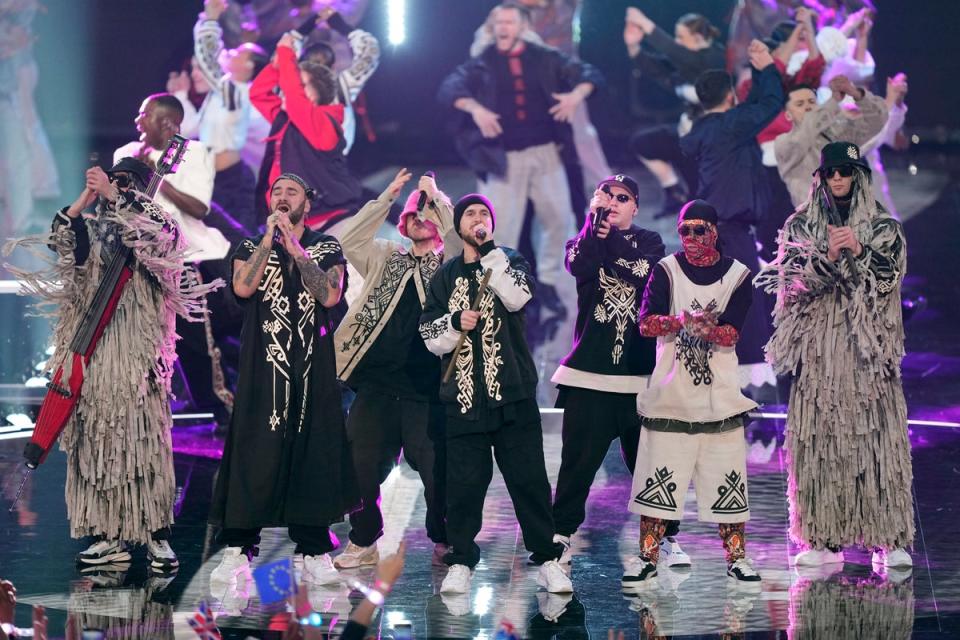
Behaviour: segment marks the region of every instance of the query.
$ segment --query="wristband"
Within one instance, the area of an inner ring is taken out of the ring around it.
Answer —
[[[323,623],[322,617],[319,613],[314,611],[307,615],[300,618],[299,622],[301,626],[305,626],[320,627]]]

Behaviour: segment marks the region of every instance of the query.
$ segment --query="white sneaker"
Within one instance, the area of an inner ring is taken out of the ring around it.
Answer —
[[[86,549],[78,554],[76,559],[79,564],[87,565],[114,564],[126,562],[130,562],[131,556],[124,542],[117,540],[101,540],[92,544]]]
[[[819,549],[811,548],[801,552],[793,559],[793,563],[797,566],[817,566],[825,564],[840,563],[844,563],[844,554],[842,550],[834,552],[827,548]]]
[[[675,537],[664,537],[660,543],[660,557],[667,567],[691,567],[691,560],[688,554],[683,551]]]
[[[247,555],[243,552],[241,547],[227,547],[224,552],[224,555],[219,565],[210,573],[210,584],[228,584],[237,580],[239,576],[250,574],[250,563]]]
[[[340,578],[339,574],[329,554],[323,554],[321,555],[304,555],[304,565],[302,578],[305,583],[316,585],[321,585],[338,583]]]
[[[449,592],[445,593],[441,592],[440,596],[441,602],[452,616],[460,617],[469,614],[471,610],[471,606],[469,593],[455,593]]]
[[[637,588],[652,584],[657,575],[657,565],[642,557],[636,556],[628,560],[622,577],[621,584],[624,589]]]
[[[571,580],[563,570],[560,564],[557,560],[551,560],[546,562],[540,567],[537,578],[537,584],[543,587],[550,593],[573,593],[574,589]]]
[[[558,560],[560,564],[569,565],[572,563],[571,536],[566,536],[558,534],[553,535],[553,542],[561,544],[563,547],[563,552],[561,556]]]
[[[556,623],[561,616],[565,613],[569,604],[573,598],[573,593],[568,593],[562,594],[558,593],[542,592],[537,592],[536,596],[538,603],[539,612],[546,621]]]
[[[881,564],[886,567],[904,568],[913,566],[912,558],[908,552],[901,548],[896,548],[889,550],[882,549],[872,552],[872,564]]]
[[[746,558],[741,558],[728,566],[727,575],[737,586],[759,590],[761,587],[761,575],[755,571],[750,561]]]
[[[462,594],[469,593],[470,589],[471,573],[470,568],[465,565],[459,564],[455,564],[450,567],[446,576],[441,584],[440,593]]]
[[[379,553],[376,543],[367,547],[362,547],[349,541],[348,544],[343,552],[334,559],[333,564],[338,569],[350,569],[370,565],[375,565],[379,563]]]
[[[164,540],[156,541],[151,539],[147,546],[147,558],[149,562],[149,566],[152,571],[160,573],[168,573],[177,571],[179,567],[179,562],[177,556],[170,546],[168,541]]]

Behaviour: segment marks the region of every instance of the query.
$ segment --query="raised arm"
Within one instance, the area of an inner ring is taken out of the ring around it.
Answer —
[[[375,36],[365,31],[350,26],[338,12],[328,14],[327,23],[332,28],[346,37],[350,46],[352,54],[352,60],[350,66],[339,73],[340,83],[346,93],[346,99],[350,102],[355,101],[361,90],[376,70],[379,64],[380,54],[379,42]]]
[[[520,253],[514,252],[508,257],[503,249],[496,247],[493,240],[489,240],[478,248],[482,257],[480,261],[482,268],[491,270],[491,275],[488,286],[501,301],[508,311],[513,312],[519,311],[533,296],[533,281],[530,271],[530,266]]]

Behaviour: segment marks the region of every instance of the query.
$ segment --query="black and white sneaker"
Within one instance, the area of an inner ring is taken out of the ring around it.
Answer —
[[[179,567],[179,562],[176,555],[166,540],[151,540],[147,546],[147,557],[149,564],[150,570],[156,573],[171,573],[177,571]]]
[[[727,575],[732,580],[738,585],[747,587],[751,587],[759,589],[761,584],[761,576],[753,568],[749,560],[745,558],[741,558],[728,566]]]
[[[648,584],[652,584],[652,580],[657,576],[657,565],[642,557],[635,557],[628,560],[621,582],[623,588],[628,589],[641,587]]]
[[[131,562],[131,556],[124,542],[117,540],[101,540],[92,544],[86,549],[78,554],[76,558],[78,564],[85,565],[99,565],[111,563]]]

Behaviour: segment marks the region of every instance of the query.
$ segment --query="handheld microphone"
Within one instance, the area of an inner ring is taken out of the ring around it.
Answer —
[[[474,231],[474,233],[478,240],[482,241],[486,239],[487,233],[484,227],[481,226]]]
[[[598,232],[602,221],[606,218],[610,211],[610,208],[598,207],[592,214],[592,230],[595,236]]]
[[[419,217],[426,203],[427,195],[426,191],[422,190],[421,189],[417,204],[417,213]],[[432,170],[428,170],[422,176],[429,177],[435,180],[435,174]]]

